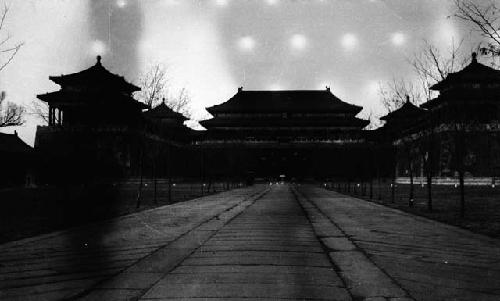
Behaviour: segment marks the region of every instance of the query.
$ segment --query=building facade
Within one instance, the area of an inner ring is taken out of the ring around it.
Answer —
[[[112,73],[103,66],[98,55],[96,64],[87,69],[76,73],[58,76],[50,76],[49,79],[62,87],[57,91],[38,95],[37,97],[48,105],[49,114],[48,126],[38,126],[34,147],[47,158],[46,163],[51,174],[45,177],[57,180],[70,178],[75,181],[89,180],[95,177],[110,178],[134,176],[149,174],[166,148],[165,144],[177,146],[183,141],[176,142],[179,137],[171,133],[171,128],[175,126],[175,132],[179,131],[178,123],[183,121],[179,116],[163,110],[163,106],[143,112],[149,107],[133,98],[133,93],[140,90],[137,86],[129,83],[122,77]]]
[[[194,147],[204,154],[206,169],[210,171],[212,177],[227,175],[234,177],[254,177],[264,179],[276,179],[280,177],[298,180],[344,176],[348,174],[354,177],[364,168],[364,158],[366,157],[365,134],[362,130],[369,122],[355,117],[363,108],[342,101],[331,93],[330,89],[315,91],[247,91],[239,88],[237,93],[226,102],[206,109],[214,118],[200,122],[207,130],[196,137],[193,142]]]
[[[239,88],[236,94],[225,102],[206,108],[213,118],[200,122],[206,131],[194,131],[184,126],[185,117],[171,110],[164,102],[155,108],[149,108],[132,97],[139,88],[107,70],[101,63],[100,56],[94,66],[73,74],[48,77],[62,87],[58,91],[37,95],[49,108],[49,125],[38,127],[35,148],[50,160],[48,169],[61,176],[78,174],[82,177],[119,177],[148,175],[204,179],[203,181],[258,179],[273,180],[284,178],[291,180],[326,179],[361,180],[377,177],[418,177],[430,174],[434,177],[455,177],[459,172],[471,177],[488,177],[492,180],[500,174],[500,71],[481,64],[474,55],[469,65],[433,86],[440,95],[418,107],[408,100],[401,108],[381,118],[387,124],[375,131],[364,130],[369,121],[356,117],[363,108],[338,99],[330,90],[250,91]]]
[[[463,172],[465,177],[478,179],[482,178],[486,181],[494,181],[500,174],[500,101],[500,71],[479,63],[475,53],[469,65],[457,72],[451,73],[443,80],[434,85],[431,89],[438,92],[438,96],[423,104],[418,108],[414,107],[410,110],[406,108],[394,113],[406,121],[397,125],[388,120],[384,128],[397,151],[396,162],[396,176],[407,177],[412,173],[417,176],[422,176],[430,172],[432,176],[443,179],[456,177]],[[391,119],[389,114],[386,119]]]

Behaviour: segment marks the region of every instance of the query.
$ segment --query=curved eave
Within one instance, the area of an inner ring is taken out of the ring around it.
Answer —
[[[180,116],[166,116],[155,114],[146,114],[149,112],[145,112],[143,113],[146,118],[158,120],[166,119],[171,120],[176,120],[182,122],[189,120],[190,119],[182,115]]]
[[[105,81],[109,81],[112,86],[115,86],[130,93],[136,92],[142,89],[133,84],[126,81],[123,77],[114,75],[118,77],[115,79],[109,78],[102,81],[98,81],[99,84],[101,84]],[[81,82],[88,83],[88,81],[83,79],[77,78],[78,75],[64,75],[60,76],[49,76],[49,79],[60,86],[64,86],[81,83]],[[73,76],[70,78],[65,78],[65,76]]]
[[[440,91],[442,90],[444,86],[442,81],[440,82],[435,84],[428,88],[431,90],[436,91]]]
[[[435,98],[434,98],[420,105],[423,108],[428,110],[435,106],[436,105],[440,102],[442,98],[440,96]]]
[[[27,144],[20,138],[15,134],[10,134],[0,133],[0,152],[16,153],[21,154],[29,154],[33,152],[34,151],[33,147],[32,147]]]
[[[359,127],[360,129],[365,127],[371,122],[367,120],[357,118],[335,122],[328,121],[312,122],[299,122],[296,120],[289,120],[285,121],[277,120],[262,121],[256,122],[250,122],[243,120],[221,120],[217,118],[205,120],[199,122],[204,128],[223,127],[258,127],[267,126],[271,127],[275,126],[290,127],[335,127]]]
[[[60,91],[50,92],[36,95],[37,98],[45,102],[50,103],[60,103],[69,104],[76,103],[74,104],[81,103],[86,103],[88,99],[97,99],[94,97],[82,97],[82,94],[69,95],[64,92]],[[121,101],[125,101],[125,104],[129,104],[137,107],[142,110],[148,108],[147,105],[134,99],[135,98],[122,96]],[[121,100],[113,100],[115,101],[119,101]]]
[[[352,104],[348,104],[352,106],[352,111],[355,112],[356,115],[360,113],[363,109],[363,107],[361,106],[354,105]]]
[[[162,119],[172,119],[185,121],[190,119],[186,117],[181,113],[177,112],[174,111],[163,103],[147,111],[142,113],[147,117],[149,118]]]
[[[37,94],[36,97],[40,100],[47,102],[51,101],[50,93],[45,93],[43,94]]]
[[[345,103],[348,105],[343,108],[319,108],[315,110],[311,109],[306,110],[302,109],[277,110],[267,109],[256,110],[240,109],[229,108],[229,109],[224,108],[217,105],[210,107],[205,108],[211,115],[215,115],[221,113],[247,113],[251,114],[280,113],[284,112],[291,113],[328,113],[332,112],[343,113],[351,113],[355,115],[359,114],[363,109],[363,107]]]
[[[440,91],[453,84],[458,83],[498,83],[500,80],[500,70],[495,69],[479,63],[474,57],[472,61],[468,66],[457,72],[449,73],[446,78],[430,87],[430,89],[436,91]]]
[[[333,112],[352,113],[357,114],[362,111],[363,107],[344,102],[328,90],[295,90],[273,91],[262,91],[252,90],[250,91],[239,91],[225,102],[206,108],[207,111],[213,115],[220,113],[262,113],[301,112],[305,113],[326,112]]]
[[[422,111],[403,112],[399,112],[395,111],[388,114],[384,116],[380,117],[380,120],[389,121],[389,120],[398,119],[417,118],[418,118],[426,114],[426,110],[422,109],[420,110]]]

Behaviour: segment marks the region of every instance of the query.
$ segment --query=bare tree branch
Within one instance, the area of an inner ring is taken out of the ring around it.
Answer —
[[[373,130],[378,128],[382,125],[380,120],[379,117],[375,116],[375,112],[374,114],[373,110],[370,110],[363,113],[362,113],[360,117],[364,119],[368,120],[371,122],[363,129],[368,130]]]
[[[4,4],[4,8],[3,8],[1,17],[0,22],[0,31],[2,30],[5,23],[5,22],[9,9],[8,5],[5,2]]]
[[[379,83],[379,88],[378,92],[383,106],[385,107],[388,112],[394,111],[401,107],[406,101],[409,96],[410,100],[416,104],[419,104],[422,100],[422,93],[418,87],[414,85],[412,81],[406,81],[402,79],[399,80],[394,78],[394,80],[383,83]]]
[[[178,93],[176,96],[168,98],[166,103],[170,108],[176,112],[183,114],[186,118],[191,118],[191,111],[190,107],[191,101],[191,97],[189,93],[186,88],[182,88]]]
[[[138,99],[150,107],[150,108],[155,106],[161,102],[164,97],[165,99],[167,92],[167,83],[168,85],[167,71],[166,67],[160,64],[154,64],[139,80],[139,85],[142,90],[135,94]]]
[[[394,80],[379,84],[379,95],[383,106],[390,112],[399,108],[406,102],[407,96],[415,104],[419,104],[425,101],[432,99],[434,95],[430,88],[434,84],[445,79],[449,73],[458,71],[461,68],[468,62],[462,54],[462,50],[463,40],[456,44],[453,40],[449,51],[443,54],[436,46],[424,40],[423,46],[408,61],[418,79],[412,81],[394,78]]]
[[[1,40],[0,47],[0,71],[2,71],[13,59],[19,51],[24,44],[23,42],[17,43],[13,45],[7,46],[5,45],[11,38],[7,32],[6,37],[0,39]],[[0,15],[0,34],[3,35],[4,31],[5,21],[7,17],[9,11],[9,7],[5,3]]]
[[[414,54],[412,58],[408,60],[419,80],[419,88],[421,96],[425,97],[425,100],[429,100],[433,97],[433,93],[430,89],[430,87],[440,81],[444,80],[450,72],[455,72],[464,67],[467,62],[468,64],[468,56],[462,55],[463,43],[462,39],[457,45],[453,39],[448,52],[444,54],[435,46],[424,39],[424,43],[422,47],[418,52]]]
[[[5,98],[3,96],[0,100],[0,127],[18,126],[24,123],[24,118],[25,111],[24,107],[15,104],[11,102],[4,102]]]
[[[24,124],[25,108],[14,103],[5,101],[5,92],[1,92],[0,97],[0,127],[18,126]],[[7,45],[11,37],[7,32],[6,37],[0,38],[0,72],[12,61],[23,45],[23,43],[18,43],[14,45]],[[0,35],[4,35],[5,27],[5,23],[9,10],[9,8],[5,3],[3,8],[0,12]]]
[[[174,92],[169,84],[168,71],[164,65],[159,64],[155,64],[140,78],[139,83],[141,90],[134,95],[140,100],[152,108],[160,104],[165,99],[166,105],[176,112],[178,112],[189,118],[191,117],[191,110],[190,106],[191,102],[191,96],[186,88],[182,88],[178,92]]]
[[[454,0],[456,11],[454,15],[457,18],[465,22],[470,24],[488,41],[486,47],[481,47],[481,54],[489,54],[493,56],[500,56],[500,17],[498,14],[498,8],[495,2],[489,0],[487,1],[481,1],[482,4],[478,4],[470,0]]]
[[[29,114],[34,116],[45,122],[47,125],[49,122],[49,109],[48,105],[44,102],[38,100],[34,100],[32,103],[31,107],[29,107]]]

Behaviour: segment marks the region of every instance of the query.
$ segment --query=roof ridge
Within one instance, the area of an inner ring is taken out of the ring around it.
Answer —
[[[62,74],[57,76],[49,76],[49,79],[60,85],[66,80],[70,80],[76,77],[81,76],[85,76],[90,73],[95,72],[103,72],[111,77],[121,81],[123,85],[124,85],[133,91],[138,91],[141,89],[134,84],[130,82],[123,76],[119,74],[112,72],[104,66],[101,62],[101,57],[97,55],[97,62],[93,65],[85,69],[79,71],[66,74]]]
[[[240,92],[329,92],[328,90],[320,89],[322,90],[314,89],[291,89],[287,90],[240,90]]]

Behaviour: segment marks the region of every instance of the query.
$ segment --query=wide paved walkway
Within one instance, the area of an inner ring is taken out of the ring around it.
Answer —
[[[227,220],[242,210],[269,188],[262,186],[238,189],[185,202],[157,208],[95,224],[0,245],[0,300],[60,300],[83,294],[104,280],[116,276],[139,263],[145,258],[152,258],[156,255],[161,255],[165,247],[182,244],[184,239],[195,229],[203,225],[210,225],[216,216],[221,220]],[[120,286],[131,288],[139,284],[122,282]],[[116,294],[117,300],[123,300],[120,295]],[[139,279],[144,282],[153,278]]]
[[[322,189],[308,186],[300,189],[304,196],[345,235],[360,253],[364,253],[380,270],[417,300],[500,300],[500,241],[457,228],[389,208]],[[335,261],[342,262],[344,256],[339,252],[331,253]]]
[[[262,186],[240,189],[179,204],[163,207],[89,226],[7,244],[0,246],[0,300],[49,300],[68,299],[91,300],[381,300],[500,300],[500,245],[498,241],[378,205],[311,186],[280,186]]]

